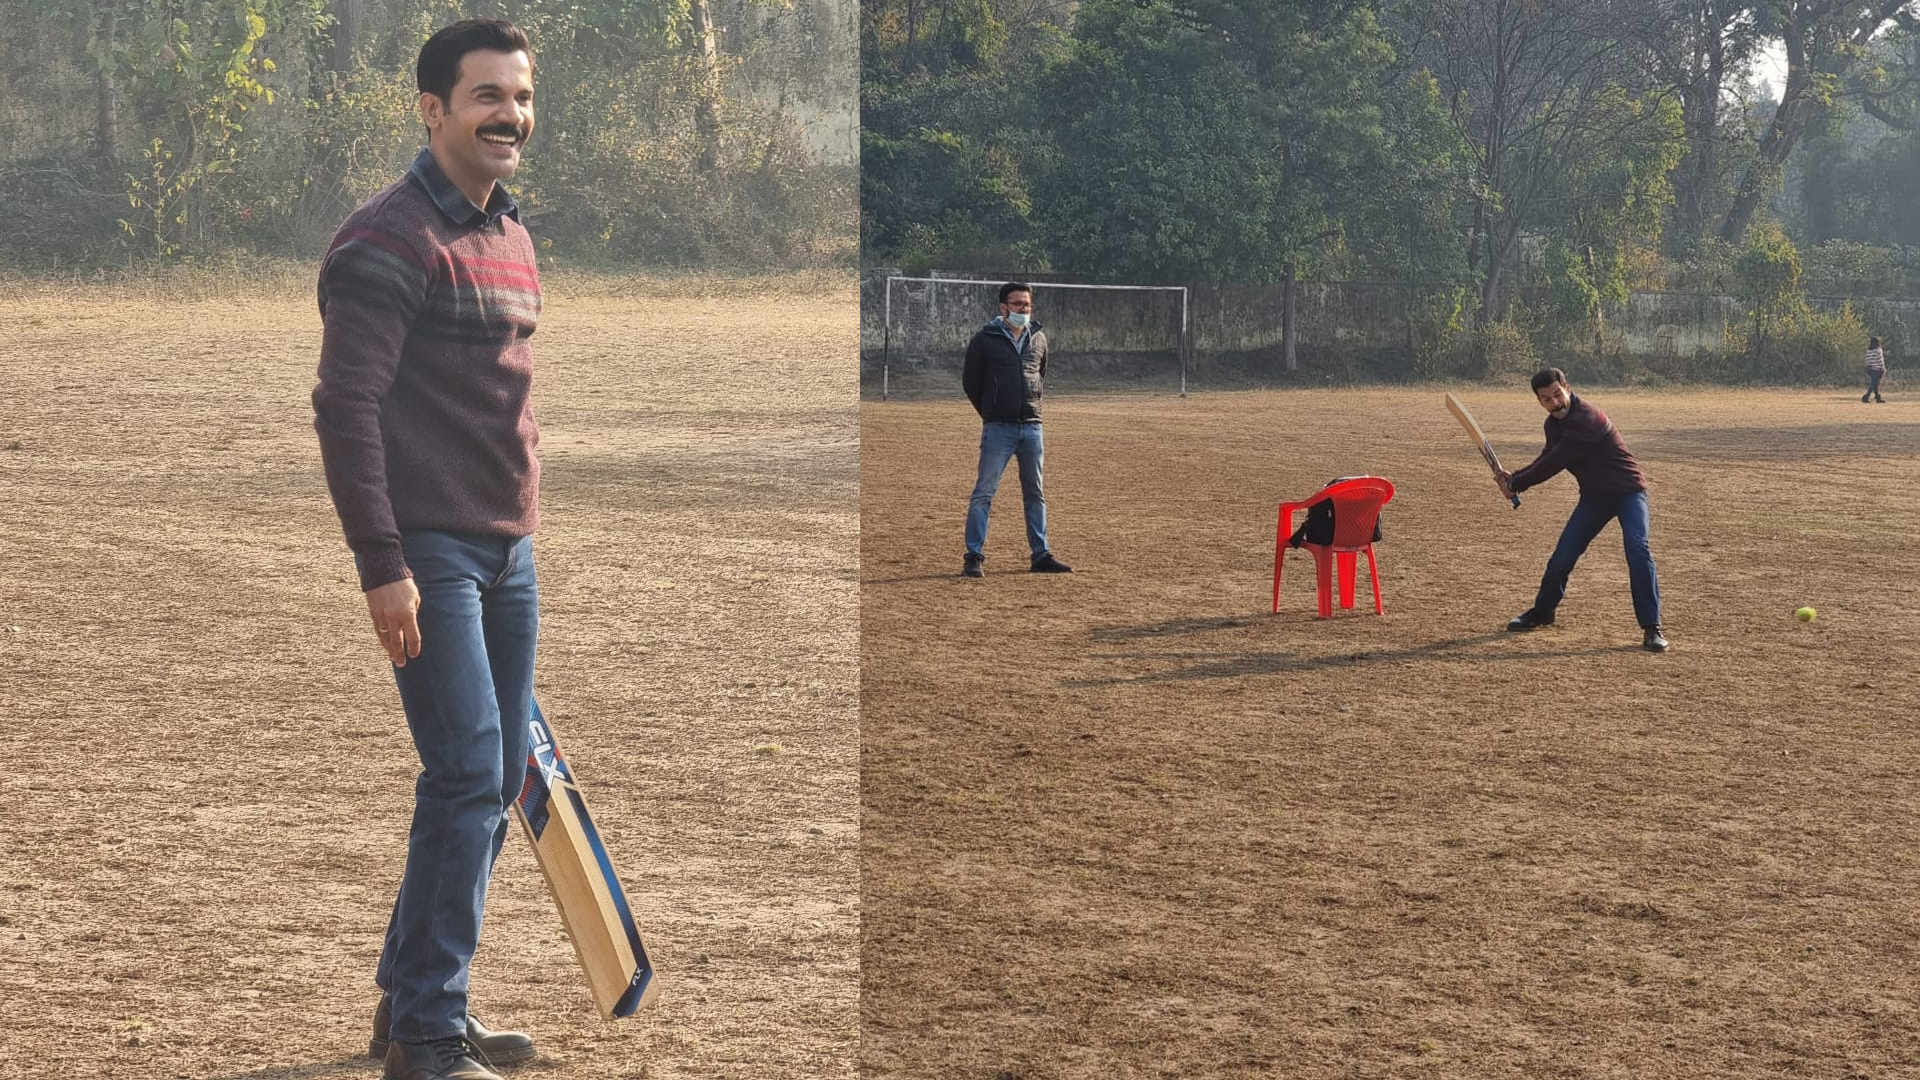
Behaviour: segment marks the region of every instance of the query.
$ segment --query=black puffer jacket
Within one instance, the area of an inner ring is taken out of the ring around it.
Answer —
[[[1047,340],[1039,323],[1031,323],[1017,346],[1006,328],[996,319],[989,322],[974,335],[967,350],[963,372],[963,386],[968,397],[984,421],[1039,421],[1047,354]]]

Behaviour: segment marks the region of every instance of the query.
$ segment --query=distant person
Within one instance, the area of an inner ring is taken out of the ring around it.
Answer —
[[[1881,340],[1876,336],[1871,338],[1865,357],[1865,367],[1868,384],[1868,389],[1861,399],[1864,404],[1868,402],[1885,403],[1878,390],[1886,370],[1884,351]]]
[[[1009,459],[1017,457],[1032,573],[1069,573],[1072,569],[1052,555],[1048,544],[1045,501],[1042,486],[1044,449],[1040,411],[1048,344],[1041,325],[1032,321],[1033,297],[1031,286],[1011,281],[998,289],[998,316],[986,323],[972,338],[964,358],[963,388],[983,422],[977,477],[966,520],[963,577],[984,578],[985,547],[991,504]]]
[[[1498,471],[1496,481],[1509,497],[1537,485],[1565,469],[1575,475],[1580,495],[1545,569],[1533,606],[1509,622],[1509,631],[1528,631],[1553,624],[1573,569],[1590,544],[1610,520],[1619,519],[1636,619],[1643,630],[1643,648],[1662,653],[1670,646],[1663,630],[1657,576],[1650,548],[1650,522],[1645,477],[1613,424],[1600,410],[1572,393],[1561,370],[1551,368],[1535,373],[1530,382],[1538,402],[1550,414],[1544,422],[1546,447],[1532,463],[1514,472]]]
[[[349,215],[329,247],[318,276],[323,335],[313,408],[327,484],[356,566],[372,626],[388,659],[420,765],[403,876],[374,978],[381,991],[368,1052],[382,1059],[384,1080],[500,1080],[490,1065],[524,1061],[536,1053],[526,1034],[488,1030],[468,1012],[469,969],[480,935],[486,890],[526,771],[539,604],[531,539],[538,520],[538,433],[530,401],[533,366],[529,344],[542,305],[533,245],[502,180],[514,174],[534,125],[532,56],[525,32],[509,22],[470,19],[439,30],[417,57],[418,108],[429,138],[406,174]]]

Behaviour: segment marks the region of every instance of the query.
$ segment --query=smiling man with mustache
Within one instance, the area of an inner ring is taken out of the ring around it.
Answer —
[[[375,195],[344,222],[321,266],[318,299],[325,329],[313,406],[326,480],[353,556],[373,629],[390,662],[420,764],[406,865],[375,978],[382,991],[369,1051],[383,1059],[385,1080],[499,1080],[490,1067],[535,1056],[526,1035],[488,1030],[467,1013],[468,968],[479,938],[486,890],[525,772],[539,608],[530,537],[538,522],[538,433],[530,403],[532,359],[528,343],[542,306],[533,246],[502,180],[513,174],[533,125],[533,62],[526,34],[509,22],[469,19],[435,33],[418,58],[419,109],[430,139],[404,178]]]
[[[1662,624],[1660,592],[1650,542],[1650,520],[1646,478],[1619,431],[1602,411],[1572,392],[1563,371],[1548,367],[1534,374],[1529,383],[1541,407],[1549,414],[1544,423],[1545,448],[1532,463],[1513,472],[1496,471],[1496,480],[1509,497],[1542,483],[1564,470],[1573,474],[1578,485],[1579,497],[1545,569],[1533,606],[1508,622],[1508,631],[1525,632],[1552,625],[1577,561],[1609,521],[1618,520],[1628,569],[1633,609],[1643,632],[1643,649],[1660,654],[1670,647]]]

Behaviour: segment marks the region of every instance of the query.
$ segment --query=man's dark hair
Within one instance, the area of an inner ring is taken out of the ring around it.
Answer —
[[[464,56],[473,51],[526,52],[531,63],[532,53],[527,35],[520,27],[508,21],[493,19],[469,19],[452,24],[434,33],[422,47],[417,60],[416,79],[419,92],[432,94],[449,103]]]
[[[1536,392],[1555,384],[1566,385],[1566,376],[1560,369],[1549,367],[1536,372],[1531,379],[1531,388]]]
[[[1876,349],[1881,347],[1881,339],[1876,336],[1870,338],[1869,348]]]
[[[998,302],[1003,304],[1007,302],[1009,296],[1016,292],[1023,292],[1032,293],[1032,288],[1027,284],[1019,282],[1009,282],[1000,287],[998,294]]]

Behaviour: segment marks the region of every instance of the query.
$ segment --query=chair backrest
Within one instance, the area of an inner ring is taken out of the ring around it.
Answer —
[[[1334,506],[1335,531],[1331,547],[1335,550],[1363,551],[1371,544],[1382,507],[1394,496],[1394,485],[1385,478],[1366,476],[1341,480],[1328,486],[1307,501],[1312,504],[1328,499]]]

